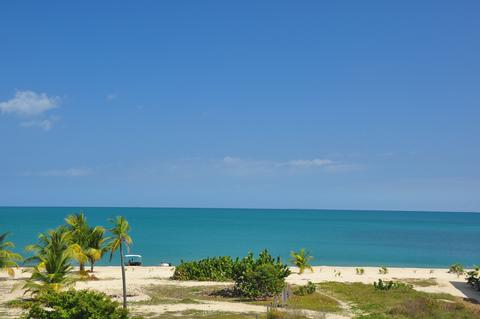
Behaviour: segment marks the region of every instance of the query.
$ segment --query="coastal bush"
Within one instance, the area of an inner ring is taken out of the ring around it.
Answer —
[[[374,282],[373,285],[376,290],[383,290],[387,291],[392,289],[405,288],[410,289],[413,287],[412,285],[400,282],[390,281],[382,281],[382,279],[379,279],[378,282]]]
[[[296,295],[301,296],[312,294],[316,291],[316,285],[310,281],[308,281],[308,283],[306,285],[298,287],[293,293]]]
[[[388,274],[388,268],[384,266],[381,266],[379,269],[379,274]]]
[[[474,269],[471,271],[467,272],[467,277],[466,279],[468,284],[472,286],[474,288],[478,290],[480,290],[480,266],[474,266]]]
[[[126,309],[122,309],[118,302],[114,301],[109,297],[103,293],[93,291],[83,290],[72,290],[62,292],[58,292],[51,290],[42,291],[33,302],[29,304],[27,313],[22,317],[25,319],[81,319],[85,318],[94,319],[125,319],[129,318],[128,313]]]
[[[249,253],[246,257],[240,260],[237,259],[233,268],[233,278],[235,282],[235,288],[242,296],[253,299],[264,299],[279,294],[285,286],[285,278],[291,273],[287,265],[283,264],[278,256],[275,260],[266,249],[259,254],[257,259],[254,258],[253,253]]]
[[[457,275],[458,278],[461,275],[463,275],[465,271],[463,265],[462,265],[458,263],[454,263],[456,264],[452,264],[449,268],[449,271],[447,272],[452,273]]]
[[[223,257],[218,257],[208,258],[197,261],[185,262],[182,260],[180,264],[176,268],[172,278],[176,280],[187,280],[210,281],[228,281],[233,279],[233,270],[235,261],[230,257],[225,256]]]
[[[356,268],[356,274],[359,275],[363,275],[365,272],[364,268]]]

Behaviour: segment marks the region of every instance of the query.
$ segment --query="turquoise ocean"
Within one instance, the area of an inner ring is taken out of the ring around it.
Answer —
[[[0,207],[0,232],[11,231],[9,239],[15,243],[17,251],[22,252],[23,247],[36,241],[37,234],[60,225],[67,214],[84,211],[91,225],[109,226],[108,220],[118,215],[126,216],[132,226],[131,235],[134,241],[130,252],[143,255],[144,264],[153,266],[165,260],[176,264],[182,260],[192,260],[210,256],[229,255],[233,257],[243,256],[249,251],[258,252],[264,248],[288,261],[290,251],[305,247],[315,257],[313,265],[378,266],[446,267],[456,262],[469,266],[480,263],[480,213],[444,212],[364,211],[343,210],[251,209],[167,208],[99,208],[47,207]],[[109,265],[106,257],[100,264]]]

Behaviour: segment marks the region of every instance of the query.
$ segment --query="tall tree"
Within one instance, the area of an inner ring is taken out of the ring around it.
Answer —
[[[9,248],[14,248],[14,244],[10,241],[6,241],[6,238],[10,235],[7,231],[6,233],[0,234],[0,271],[4,271],[8,273],[9,276],[13,277],[15,274],[14,268],[18,267],[17,261],[22,261],[23,259],[21,255],[10,250]]]
[[[88,260],[88,253],[89,227],[87,220],[83,212],[78,213],[67,216],[65,219],[72,243],[77,245],[74,246],[73,257],[78,261],[81,273],[85,271],[85,264]]]
[[[126,308],[127,307],[126,294],[126,280],[125,276],[124,253],[124,248],[128,250],[129,246],[133,241],[129,235],[130,227],[128,221],[122,216],[117,216],[115,220],[111,220],[112,226],[109,230],[112,235],[110,245],[110,260],[111,262],[114,253],[119,249],[121,268],[122,277],[123,297],[123,307]]]

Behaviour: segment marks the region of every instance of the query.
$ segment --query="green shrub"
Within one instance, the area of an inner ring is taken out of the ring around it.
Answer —
[[[379,269],[379,274],[388,274],[388,268],[384,266],[381,266]]]
[[[181,264],[176,267],[172,278],[176,280],[187,280],[210,281],[228,281],[233,279],[233,275],[232,273],[235,261],[233,261],[231,257],[225,256],[223,257],[218,257],[208,258],[197,261],[185,262],[182,259]]]
[[[307,295],[312,294],[316,291],[316,285],[313,283],[309,281],[306,285],[298,287],[293,293],[296,295],[303,296]]]
[[[463,265],[462,265],[458,263],[454,263],[456,264],[452,264],[449,268],[449,273],[452,273],[457,275],[457,277],[458,277],[463,274],[464,274],[464,269]]]
[[[378,282],[374,282],[373,284],[375,289],[379,290],[383,290],[388,291],[388,290],[402,288],[410,289],[414,286],[400,282],[390,281],[382,281],[382,279],[379,279]]]
[[[467,272],[467,277],[466,279],[468,284],[472,286],[474,288],[478,290],[480,290],[480,266],[474,266],[474,269],[471,271]]]
[[[363,275],[365,272],[364,268],[356,268],[356,274],[359,275]]]
[[[253,299],[261,299],[273,296],[279,294],[283,289],[285,285],[285,278],[291,273],[287,265],[284,265],[278,256],[275,260],[266,249],[259,254],[256,260],[251,252],[244,258],[240,260],[237,259],[233,268],[233,278],[235,282],[235,288],[242,296]]]
[[[41,292],[34,301],[29,306],[28,311],[23,318],[26,319],[82,319],[86,318],[93,319],[128,319],[128,311],[120,307],[118,303],[103,293],[85,290],[77,291],[73,289],[65,292],[56,292],[52,290],[46,290]]]

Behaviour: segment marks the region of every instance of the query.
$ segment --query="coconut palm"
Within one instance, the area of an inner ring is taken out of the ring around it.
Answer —
[[[292,251],[291,254],[292,259],[291,260],[292,263],[299,268],[299,274],[300,274],[304,273],[305,269],[310,269],[313,273],[313,269],[312,266],[308,263],[314,258],[303,248],[298,252]]]
[[[27,246],[26,250],[34,252],[34,256],[28,259],[30,261],[36,261],[37,265],[33,268],[31,277],[27,281],[24,286],[25,292],[37,293],[41,290],[46,289],[52,289],[57,291],[73,283],[75,278],[70,275],[72,268],[70,261],[75,254],[76,247],[72,246],[71,241],[70,234],[65,227],[61,227],[39,235],[39,242],[33,245]]]
[[[132,240],[128,233],[130,231],[130,227],[128,221],[122,216],[117,216],[115,220],[111,220],[112,226],[109,230],[112,235],[110,243],[110,260],[111,262],[114,253],[119,249],[121,268],[122,277],[123,297],[123,308],[126,308],[126,280],[125,276],[124,253],[124,248],[128,249],[129,246],[132,242]]]
[[[70,236],[71,242],[76,245],[75,248],[73,257],[76,259],[79,264],[80,272],[82,274],[85,270],[85,264],[88,260],[88,250],[89,232],[90,228],[87,222],[87,220],[83,212],[79,213],[70,215],[65,219]]]
[[[9,234],[7,231],[6,233],[0,234],[0,271],[4,271],[7,272],[9,276],[13,277],[15,274],[14,268],[18,267],[17,261],[22,261],[23,259],[21,255],[17,253],[15,253],[7,248],[14,248],[14,244],[9,241],[5,241]]]
[[[108,243],[109,238],[105,238],[105,228],[99,226],[95,227],[89,227],[88,242],[86,254],[90,263],[91,268],[91,272],[93,272],[95,262],[101,259],[106,252],[110,250]]]

